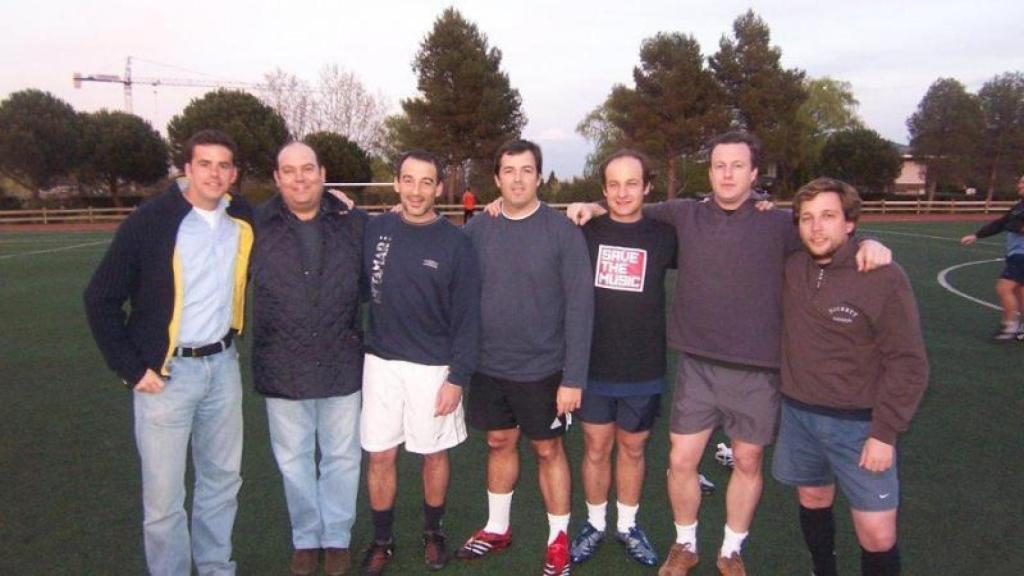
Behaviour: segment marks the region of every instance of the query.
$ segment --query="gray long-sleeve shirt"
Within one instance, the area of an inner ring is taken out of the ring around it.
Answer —
[[[593,290],[588,252],[582,232],[562,214],[542,203],[532,215],[520,220],[512,220],[502,216],[494,218],[485,215],[472,219],[465,228],[478,254],[482,275],[481,310],[481,336],[477,370],[490,375],[515,381],[533,381],[563,370],[563,385],[582,388],[586,386],[593,318]]]

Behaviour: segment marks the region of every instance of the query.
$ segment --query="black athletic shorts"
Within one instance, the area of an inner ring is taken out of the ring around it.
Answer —
[[[1005,266],[1000,276],[1001,278],[1013,281],[1019,284],[1024,284],[1024,254],[1014,254],[1006,257],[1005,262]]]
[[[530,440],[544,440],[562,436],[567,429],[566,417],[557,415],[556,399],[562,376],[561,371],[536,381],[528,382],[511,381],[477,372],[473,375],[468,396],[467,420],[474,428],[484,431],[513,429],[519,427]]]
[[[656,394],[633,396],[610,396],[587,390],[583,392],[581,407],[577,415],[582,422],[590,424],[604,424],[615,423],[618,428],[631,433],[649,431],[660,413],[661,394]]]

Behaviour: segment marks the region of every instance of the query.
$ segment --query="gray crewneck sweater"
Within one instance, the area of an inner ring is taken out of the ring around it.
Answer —
[[[563,385],[581,388],[586,386],[593,318],[593,290],[588,252],[582,232],[562,214],[542,203],[535,212],[522,220],[479,215],[464,227],[478,254],[482,277],[481,306],[481,337],[477,369],[486,374],[514,381],[533,381],[563,370]]]

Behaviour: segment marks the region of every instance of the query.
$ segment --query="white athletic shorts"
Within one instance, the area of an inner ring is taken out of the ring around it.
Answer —
[[[448,377],[448,366],[431,366],[396,360],[386,360],[371,354],[366,354],[363,375],[363,399],[360,428],[361,443],[364,450],[371,452],[386,451],[404,442],[407,451],[420,454],[432,454],[458,445],[467,438],[463,405],[461,401],[454,411],[445,416],[434,417],[437,393]]]

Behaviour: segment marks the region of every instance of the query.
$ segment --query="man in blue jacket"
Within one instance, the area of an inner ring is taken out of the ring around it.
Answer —
[[[174,576],[191,573],[193,561],[200,575],[234,575],[231,536],[237,508],[242,446],[241,377],[233,338],[243,327],[247,267],[252,241],[251,212],[245,202],[227,194],[237,177],[235,142],[219,131],[203,130],[190,137],[184,148],[184,170],[189,182],[183,192],[174,187],[142,205],[122,225],[85,291],[85,304],[90,328],[107,363],[133,391],[135,438],[141,461],[146,561],[150,574]],[[184,507],[186,460],[190,440],[195,471],[191,539]]]
[[[292,531],[291,575],[302,576],[316,573],[321,549],[324,553],[324,574],[335,576],[348,572],[350,564],[349,544],[355,513],[361,455],[358,438],[362,360],[361,338],[358,330],[362,239],[367,214],[361,211],[348,211],[334,196],[322,194],[326,175],[312,147],[296,141],[281,148],[274,177],[280,193],[269,200],[258,212],[251,270],[254,327],[253,374],[256,391],[265,396],[272,450],[283,478]],[[315,455],[320,448],[319,474]]]

